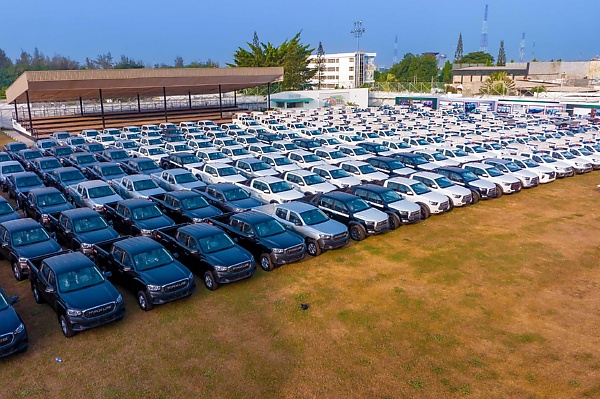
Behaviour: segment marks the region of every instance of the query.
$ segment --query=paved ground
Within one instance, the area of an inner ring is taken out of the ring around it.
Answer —
[[[8,136],[17,141],[23,142],[29,146],[31,146],[34,144],[34,140],[29,137],[22,134],[16,131],[12,130],[4,130],[3,132]]]

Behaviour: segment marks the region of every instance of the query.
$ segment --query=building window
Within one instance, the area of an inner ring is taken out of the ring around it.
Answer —
[[[349,71],[352,72],[354,71],[354,67],[352,66],[353,67],[349,67]]]

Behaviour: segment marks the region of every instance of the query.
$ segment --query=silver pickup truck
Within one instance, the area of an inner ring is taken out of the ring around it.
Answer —
[[[345,246],[349,241],[349,237],[348,228],[343,224],[331,219],[323,212],[318,208],[313,205],[302,202],[290,202],[283,204],[269,204],[253,209],[255,210],[270,215],[284,225],[287,229],[291,230],[305,238],[308,253],[312,256],[317,256],[326,250],[335,249]]]

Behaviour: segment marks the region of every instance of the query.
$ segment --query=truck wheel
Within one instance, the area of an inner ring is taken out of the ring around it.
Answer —
[[[421,219],[424,220],[430,217],[430,211],[427,205],[426,205],[422,203],[418,203],[421,209]]]
[[[391,213],[388,215],[390,230],[394,230],[400,227],[401,225],[401,221],[400,217],[396,214],[395,213]]]
[[[15,259],[12,263],[12,268],[13,274],[16,280],[19,281],[23,281],[25,278],[16,260]]]
[[[261,268],[265,271],[271,271],[275,268],[270,258],[269,254],[263,253],[261,255],[259,260]]]
[[[66,315],[63,314],[59,316],[59,323],[64,336],[67,338],[72,338],[75,334],[75,333],[72,329],[71,323],[69,321],[66,316]]]
[[[495,198],[500,198],[503,194],[502,187],[500,185],[496,184],[496,186],[497,194]]]
[[[350,226],[349,232],[352,239],[356,241],[360,241],[364,240],[366,236],[366,232],[363,226],[359,224],[354,224]]]
[[[35,302],[38,304],[40,304],[44,303],[44,301],[40,294],[36,284],[32,282],[31,286]]]
[[[153,309],[153,304],[148,300],[148,296],[145,291],[140,290],[137,294],[137,298],[139,307],[144,311],[149,311]]]
[[[477,191],[473,190],[470,192],[472,193],[472,197],[471,204],[473,205],[479,202],[481,197],[479,193]]]
[[[449,201],[449,206],[446,212],[449,212],[453,210],[454,208],[455,207],[452,199],[448,197]]]
[[[211,291],[215,291],[219,288],[219,284],[211,271],[206,271],[204,274],[204,283],[207,289]]]
[[[306,243],[307,247],[307,250],[308,254],[314,257],[319,256],[322,252],[322,251],[317,241],[313,239],[307,239]]]

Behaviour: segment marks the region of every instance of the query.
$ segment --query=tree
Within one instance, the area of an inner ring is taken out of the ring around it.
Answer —
[[[324,70],[324,52],[321,41],[320,43],[319,41],[318,49],[317,50],[315,63],[316,67],[316,73],[318,85],[318,89],[320,90],[324,78],[323,74]]]
[[[546,93],[547,91],[547,90],[546,86],[542,85],[540,85],[533,87],[530,91],[535,97],[539,97],[539,94],[542,93]]]
[[[494,57],[491,54],[480,51],[476,52],[472,52],[467,54],[458,60],[457,63],[466,64],[480,64],[493,65],[494,61]]]
[[[113,58],[110,52],[107,53],[98,55],[95,60],[92,61],[95,66],[95,69],[112,69],[114,66]]]
[[[452,82],[452,65],[450,61],[446,61],[440,73],[439,79],[441,81],[439,82],[450,83]]]
[[[499,66],[505,66],[506,64],[506,56],[504,46],[504,40],[500,41],[500,46],[496,65]]]
[[[13,66],[13,62],[12,61],[6,54],[4,50],[0,49],[0,69],[7,69]]]
[[[437,61],[435,56],[427,54],[417,55],[406,53],[400,62],[393,65],[389,70],[389,74],[394,75],[399,82],[405,82],[414,80],[427,82],[431,81],[432,77],[436,77],[438,73]]]
[[[486,80],[480,90],[480,94],[497,95],[508,95],[515,94],[516,90],[514,81],[508,76],[506,72],[497,72],[491,74]]]
[[[462,33],[460,33],[455,53],[454,60],[455,63],[459,62],[459,60],[463,58],[463,44]]]
[[[142,60],[136,61],[124,55],[121,55],[119,62],[115,63],[113,66],[114,69],[137,69],[144,68],[144,64]]]
[[[182,57],[181,56],[177,56],[175,59],[174,63],[174,67],[177,68],[183,68],[184,66],[184,61]]]

